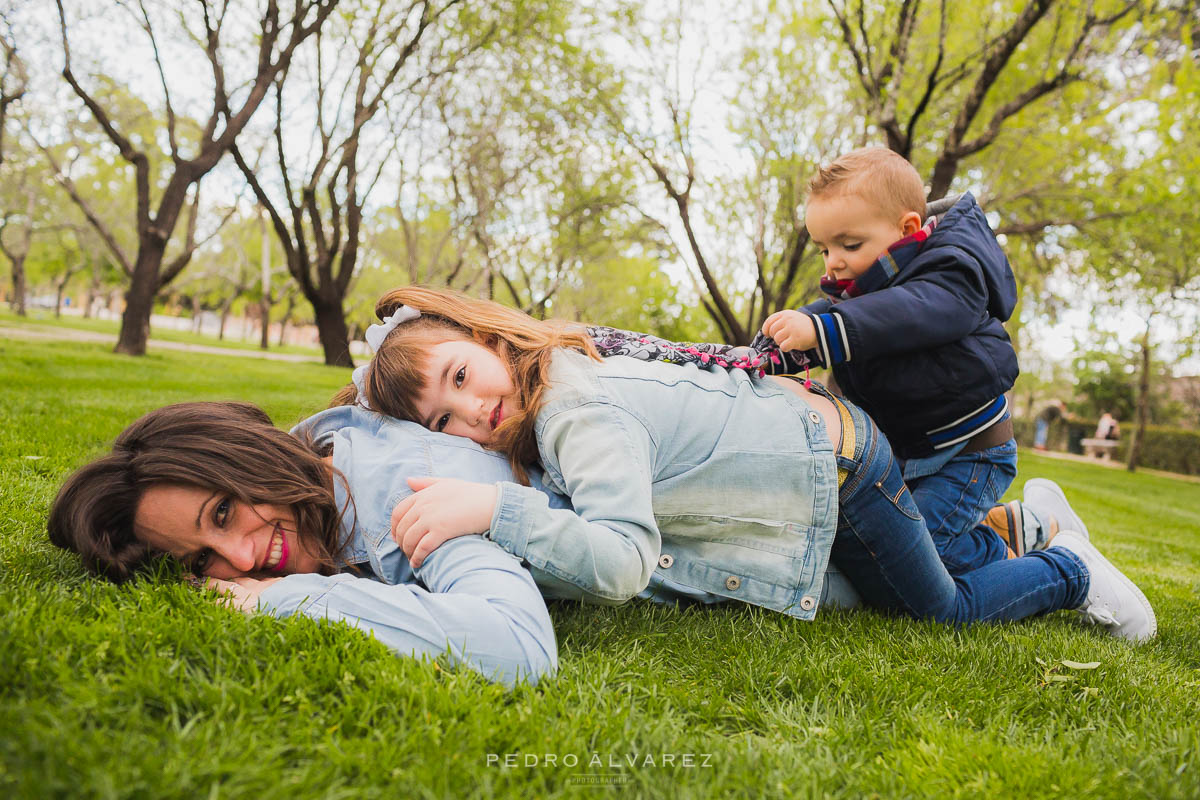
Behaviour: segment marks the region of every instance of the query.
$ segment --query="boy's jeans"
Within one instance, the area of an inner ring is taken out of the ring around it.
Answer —
[[[979,524],[985,515],[1001,498],[1016,476],[1017,447],[1015,439],[978,452],[957,454],[936,473],[906,481],[945,566],[951,574],[959,574],[982,565],[1007,558],[1008,550],[1005,541],[992,530]]]
[[[843,408],[843,453],[837,457],[839,467],[848,471],[840,490],[839,524],[831,552],[832,560],[858,590],[867,605],[949,623],[1014,620],[1049,611],[1080,606],[1085,601],[1090,580],[1087,570],[1075,555],[1062,548],[1050,548],[1015,559],[965,564],[962,574],[952,576],[944,566],[918,508],[904,481],[888,442],[865,413],[851,404],[836,400]]]

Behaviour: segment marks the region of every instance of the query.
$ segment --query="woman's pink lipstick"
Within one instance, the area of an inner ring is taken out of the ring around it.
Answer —
[[[287,563],[289,556],[289,547],[286,536],[281,525],[277,523],[273,532],[278,538],[280,549],[280,555],[278,563],[270,568],[270,572],[279,573],[283,571]],[[274,538],[270,544],[274,545]],[[270,556],[270,549],[268,553],[268,559]]]

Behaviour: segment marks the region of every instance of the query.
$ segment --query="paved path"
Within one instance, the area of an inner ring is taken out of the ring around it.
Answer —
[[[69,328],[32,324],[28,326],[0,323],[0,338],[6,338],[36,340],[62,340],[116,344],[117,335]],[[162,349],[213,354],[256,358],[279,361],[317,363],[324,362],[321,356],[213,346],[161,340],[151,338],[147,344],[150,349]]]
[[[1041,450],[1032,450],[1034,454],[1051,458],[1123,470],[1127,467],[1124,462],[1112,459],[1101,459],[1094,457],[1057,451]],[[1200,476],[1183,474],[1148,468],[1139,466],[1136,472],[1164,477],[1173,478],[1187,482],[1200,483]]]

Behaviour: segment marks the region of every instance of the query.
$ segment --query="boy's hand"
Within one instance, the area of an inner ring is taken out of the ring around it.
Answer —
[[[419,568],[427,556],[447,540],[465,535],[482,533],[489,528],[498,494],[495,486],[448,478],[423,478],[408,478],[408,483],[415,493],[398,503],[391,515],[392,537],[405,553],[414,569]]]
[[[817,336],[813,319],[807,314],[793,310],[783,310],[770,315],[764,322],[762,333],[775,341],[783,351],[808,350],[816,346]]]

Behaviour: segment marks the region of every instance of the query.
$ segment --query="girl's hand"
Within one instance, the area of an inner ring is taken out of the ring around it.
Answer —
[[[447,540],[465,535],[483,533],[489,528],[497,498],[496,486],[448,478],[426,478],[408,478],[408,483],[415,493],[397,504],[391,515],[391,535],[408,558],[414,569],[419,568],[427,556]]]
[[[257,611],[259,604],[259,596],[271,585],[282,578],[278,577],[261,579],[246,577],[238,577],[229,581],[208,577],[199,585],[218,594],[217,602],[224,604],[250,614]]]

